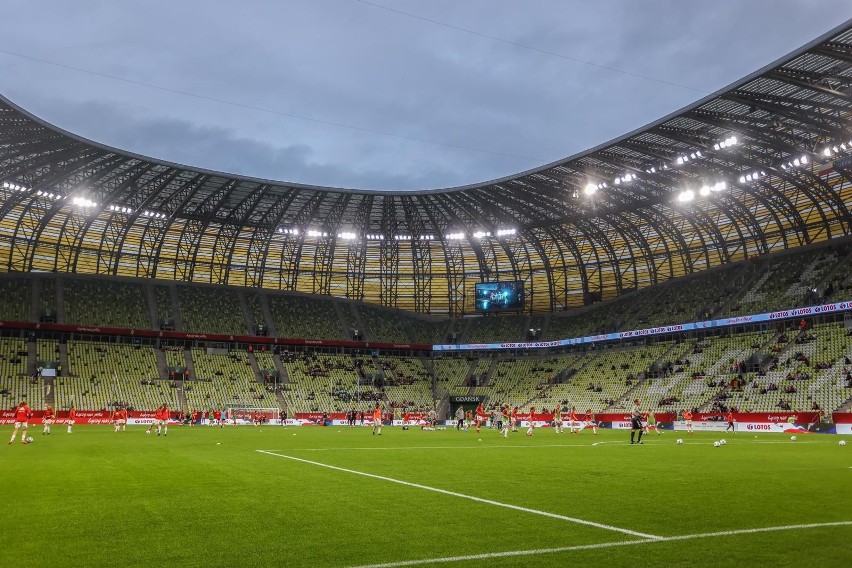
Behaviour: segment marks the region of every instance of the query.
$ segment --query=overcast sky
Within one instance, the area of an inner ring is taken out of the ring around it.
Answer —
[[[554,161],[606,141],[663,116],[755,71],[852,17],[850,0],[718,0],[714,1],[590,0],[269,0],[21,1],[1,0],[3,21],[0,43],[0,93],[49,122],[90,139],[165,160],[241,174],[316,185],[392,190],[452,187],[498,178]]]

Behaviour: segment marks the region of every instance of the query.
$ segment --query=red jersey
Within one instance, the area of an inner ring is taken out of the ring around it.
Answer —
[[[382,413],[381,409],[377,408],[373,410],[373,418],[374,422],[381,422],[382,417]]]
[[[15,419],[16,422],[27,422],[32,415],[32,413],[28,405],[25,404],[16,408]]]
[[[728,422],[733,422],[734,419],[733,414],[732,412],[729,412],[726,417]]]
[[[52,408],[47,408],[46,410],[45,408],[43,419],[46,420],[52,420],[56,417]]]
[[[221,418],[221,412],[217,411],[216,410],[213,414],[215,420],[220,420]]]
[[[683,414],[683,417],[685,421],[691,421],[693,417],[692,413],[687,411],[686,410]]]
[[[569,416],[569,420],[572,421],[572,422],[577,420],[576,415],[574,410],[572,409],[570,412]]]
[[[76,410],[72,408],[73,409],[69,410],[69,417],[68,415],[69,420],[74,420],[76,417]]]
[[[155,412],[155,419],[160,420],[167,420],[168,416],[168,410],[163,408],[158,408]]]
[[[120,409],[118,413],[118,418],[122,420],[126,420],[128,416],[127,410],[125,409]]]

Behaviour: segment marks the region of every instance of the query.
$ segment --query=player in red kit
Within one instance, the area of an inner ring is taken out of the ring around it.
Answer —
[[[485,413],[483,407],[481,403],[479,403],[475,411],[475,422],[476,432],[480,434],[480,429],[482,424],[485,420]]]
[[[76,410],[73,404],[69,410],[67,426],[67,433],[72,433],[72,428],[75,422],[76,416]]]
[[[10,439],[9,444],[12,444],[19,430],[22,429],[21,442],[26,445],[26,443],[28,424],[28,420],[33,416],[29,406],[25,401],[21,401],[15,412],[15,419],[13,435]]]
[[[168,406],[165,403],[155,410],[154,417],[154,422],[146,433],[150,433],[155,424],[157,428],[157,435],[160,436],[161,434],[167,435],[169,412]]]
[[[43,435],[50,434],[50,429],[55,420],[56,416],[54,411],[50,405],[47,405],[44,412],[43,419]]]

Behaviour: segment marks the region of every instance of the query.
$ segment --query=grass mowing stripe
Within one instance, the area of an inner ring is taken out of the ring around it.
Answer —
[[[658,540],[664,537],[644,533],[614,526],[548,512],[495,501],[424,485],[408,482],[392,478],[344,468],[282,454],[275,453],[263,450],[257,450],[257,452],[330,469],[394,483],[470,500],[478,502],[524,512],[607,530],[640,537],[645,539]]]
[[[833,522],[791,525],[724,531],[648,539],[600,543],[585,545],[578,545],[563,547],[499,552],[437,558],[412,560],[356,566],[351,568],[400,568],[408,566],[416,566],[424,564],[461,562],[465,561],[512,557],[597,549],[660,542],[666,542],[759,533],[852,525],[852,521]]]

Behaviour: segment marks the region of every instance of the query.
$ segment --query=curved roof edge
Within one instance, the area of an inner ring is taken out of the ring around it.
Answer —
[[[113,147],[70,132],[38,117],[0,94],[0,101],[19,112],[31,120],[53,131],[85,144],[117,154],[173,168],[226,178],[276,186],[318,191],[378,195],[397,195],[401,193],[411,196],[455,192],[483,188],[493,185],[504,183],[547,170],[582,158],[619,143],[701,106],[727,92],[737,88],[757,78],[770,70],[789,62],[852,26],[852,17],[815,39],[744,77],[725,86],[686,106],[622,135],[585,150],[537,167],[507,176],[482,182],[446,188],[411,190],[381,190],[346,188],[305,184],[236,174],[188,165],[143,155]]]

